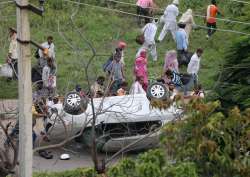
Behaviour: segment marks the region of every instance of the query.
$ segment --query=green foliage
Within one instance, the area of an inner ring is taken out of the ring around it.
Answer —
[[[39,173],[35,173],[34,172],[33,177],[93,177],[97,176],[94,170],[92,169],[79,169],[81,168],[78,169],[69,171],[49,173],[45,172]]]
[[[168,157],[170,157],[178,163],[191,162],[195,164],[200,176],[221,176],[219,177],[237,176],[246,177],[250,172],[250,158],[248,154],[250,146],[249,141],[250,118],[249,109],[241,113],[238,108],[232,109],[226,118],[222,113],[214,111],[220,106],[215,102],[213,103],[205,104],[201,103],[192,105],[189,110],[190,114],[185,120],[175,122],[167,125],[163,131],[163,139],[162,143],[166,150]]]
[[[241,38],[232,45],[227,52],[224,63],[222,67],[222,71],[219,76],[221,78],[217,87],[217,92],[222,103],[225,108],[230,107],[237,105],[242,109],[244,109],[250,106],[250,50],[249,52],[250,44],[250,38]]]

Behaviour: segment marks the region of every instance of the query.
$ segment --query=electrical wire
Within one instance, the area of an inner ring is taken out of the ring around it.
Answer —
[[[229,0],[231,1],[245,4],[249,4],[250,6],[250,2],[243,1],[239,0]]]
[[[129,15],[134,16],[147,18],[156,19],[156,18],[148,16],[139,15],[132,13],[119,10],[115,9],[113,9],[105,7],[93,5],[85,3],[73,1],[71,0],[62,0],[70,3],[82,5],[94,8],[97,8],[109,11],[111,11],[115,12]],[[245,35],[250,36],[250,34],[249,33],[245,33],[240,31],[231,30],[216,28],[217,31],[220,31],[233,33]],[[204,29],[212,29],[205,26],[199,25],[195,25],[197,26]]]
[[[0,5],[5,4],[14,3],[14,1],[2,1],[4,2],[0,2]]]
[[[233,20],[222,18],[217,18],[219,17],[215,18],[216,19],[220,21],[222,21],[241,24],[247,25],[250,25],[250,23],[244,22]],[[137,6],[136,4],[124,2],[115,0],[106,0],[110,2],[114,2],[116,3],[128,5],[133,6]],[[193,14],[193,16],[204,18],[206,18],[206,16],[197,14]],[[164,11],[166,9],[158,8],[151,7],[150,9],[152,9]],[[181,11],[180,14],[183,14]]]

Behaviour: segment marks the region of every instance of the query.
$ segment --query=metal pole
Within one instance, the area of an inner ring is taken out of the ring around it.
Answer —
[[[20,164],[19,169],[19,173],[20,177],[32,177],[32,162],[33,158],[32,141],[32,114],[31,110],[32,106],[32,99],[31,76],[31,55],[30,44],[26,43],[18,42],[18,81],[19,103],[19,160]],[[30,41],[30,27],[28,15],[28,10],[24,8],[17,7],[16,11],[17,19],[17,37],[22,41]],[[16,0],[19,5],[23,6],[28,5],[28,0]]]

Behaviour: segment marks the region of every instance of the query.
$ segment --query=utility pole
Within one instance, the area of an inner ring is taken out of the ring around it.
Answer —
[[[31,75],[31,54],[30,43],[26,41],[30,41],[30,27],[28,14],[29,10],[26,8],[22,8],[19,6],[28,6],[28,0],[15,0],[19,5],[16,10],[17,22],[17,28],[18,48],[18,78],[19,108],[19,165],[19,177],[32,177],[32,162],[33,158],[32,141],[32,114],[31,110],[32,106],[32,98]]]

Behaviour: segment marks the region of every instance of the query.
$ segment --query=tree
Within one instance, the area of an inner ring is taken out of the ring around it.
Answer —
[[[216,88],[216,90],[224,108],[231,107],[237,105],[242,109],[244,109],[250,106],[250,50],[249,52],[250,44],[250,37],[246,38],[241,38],[234,43],[231,48],[228,49],[225,56],[225,61],[221,68],[223,69],[219,74],[219,82]]]

